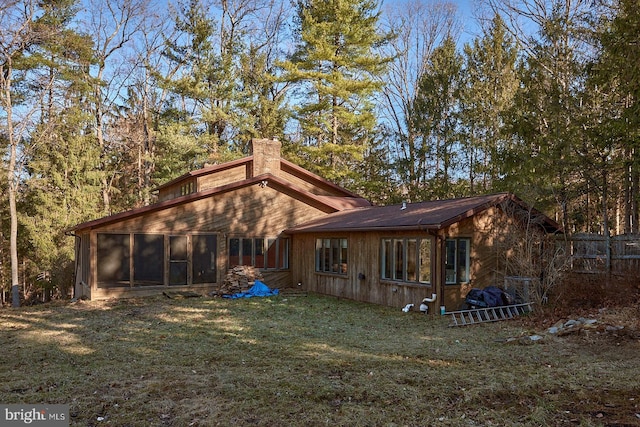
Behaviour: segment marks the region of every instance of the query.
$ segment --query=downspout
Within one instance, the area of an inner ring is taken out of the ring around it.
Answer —
[[[428,304],[431,303],[435,302],[437,298],[437,294],[436,293],[432,293],[431,298],[424,298],[421,303],[420,306],[420,312],[424,313],[424,314],[428,313]]]
[[[432,303],[436,301],[437,297],[437,294],[435,293],[433,293],[431,297],[432,298],[424,298],[423,301],[424,302]]]
[[[442,236],[440,230],[436,236],[439,241],[439,248],[440,246],[439,255],[439,263],[437,260],[437,267],[439,270],[439,274],[440,278],[439,280],[440,306],[445,307],[444,300],[445,302],[445,286],[446,274],[444,266],[445,260],[445,253],[446,247],[445,238],[443,234]]]
[[[443,255],[445,247],[445,239],[440,234],[440,230],[428,233],[434,236],[435,242],[434,246],[436,250],[432,257],[434,269],[434,277],[435,281],[434,286],[434,292],[430,298],[425,298],[422,302],[433,303],[438,299],[438,294],[440,294],[441,307],[444,305],[444,287],[445,271],[443,267],[444,258]]]

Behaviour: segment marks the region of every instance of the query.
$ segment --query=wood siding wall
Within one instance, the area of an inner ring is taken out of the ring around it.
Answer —
[[[444,230],[445,238],[470,238],[471,242],[470,265],[470,282],[459,285],[444,285],[445,299],[447,310],[453,310],[465,308],[464,301],[467,294],[472,288],[484,288],[488,286],[503,286],[505,274],[504,255],[503,251],[508,250],[505,246],[506,242],[505,236],[511,233],[522,233],[521,229],[516,226],[511,218],[500,209],[496,207],[492,207],[478,215],[464,220],[451,226]]]
[[[221,172],[198,177],[198,191],[204,191],[250,178],[250,164],[243,164],[233,168],[227,169]]]
[[[181,181],[160,190],[158,194],[158,202],[160,202],[172,199],[183,196],[190,193],[184,194],[183,187],[191,185],[190,189],[194,192],[197,191],[197,182],[195,178],[188,178]]]
[[[478,215],[464,220],[438,232],[437,237],[426,232],[360,232],[317,234],[297,234],[293,236],[292,278],[294,283],[301,283],[303,288],[309,291],[400,308],[411,302],[417,309],[422,299],[437,293],[437,302],[430,304],[429,311],[438,313],[443,300],[448,312],[462,307],[466,294],[473,288],[482,288],[492,285],[501,285],[504,281],[504,267],[501,263],[503,247],[500,243],[500,236],[505,233],[518,231],[511,220],[498,208],[492,208]],[[432,237],[432,285],[411,284],[381,279],[380,271],[381,257],[381,242],[383,238],[416,237],[425,238]],[[470,263],[470,282],[458,285],[444,285],[444,241],[449,238],[469,238],[471,242]],[[317,238],[348,238],[348,271],[346,275],[327,274],[315,271],[315,243]],[[365,276],[364,280],[358,279],[360,273]]]
[[[258,184],[223,194],[223,197],[203,199],[135,217],[94,229],[89,233],[83,233],[84,238],[91,236],[91,252],[86,259],[80,259],[79,262],[90,262],[90,275],[91,299],[126,296],[130,294],[141,295],[157,293],[159,289],[111,288],[98,288],[97,283],[97,233],[139,233],[168,235],[173,234],[214,233],[218,235],[217,282],[221,283],[227,270],[227,242],[229,237],[277,237],[283,230],[301,222],[314,219],[324,213],[291,196],[280,192],[268,186],[262,188]],[[291,286],[292,282],[290,271],[275,271],[266,273],[265,278],[271,287]],[[172,285],[171,290],[181,289]]]
[[[280,170],[279,175],[281,178],[300,188],[310,192],[315,195],[328,196],[344,196],[346,195],[335,188],[320,181],[313,179],[311,179],[299,170],[291,167],[283,163]]]
[[[381,254],[380,243],[382,238],[395,237],[395,238],[408,237],[434,238],[425,232],[403,233],[393,232],[389,233],[367,232],[351,232],[347,233],[313,234],[298,234],[293,236],[293,251],[292,264],[293,282],[302,284],[303,289],[319,293],[360,301],[384,305],[402,307],[408,303],[420,304],[423,298],[430,297],[435,290],[434,285],[412,284],[381,280],[380,273]],[[346,275],[323,273],[315,271],[315,247],[317,238],[348,238],[348,263]],[[438,304],[434,303],[432,309]]]

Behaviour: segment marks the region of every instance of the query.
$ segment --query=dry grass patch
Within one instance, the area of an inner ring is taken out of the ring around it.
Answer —
[[[0,311],[3,368],[0,372],[0,401],[4,403],[70,403],[73,426],[155,426],[276,425],[499,426],[536,425],[637,425],[640,409],[638,339],[616,340],[608,336],[548,338],[535,345],[505,344],[505,339],[533,333],[532,322],[514,321],[449,329],[446,320],[389,308],[318,296],[290,297],[280,296],[260,299],[149,299],[50,305]]]

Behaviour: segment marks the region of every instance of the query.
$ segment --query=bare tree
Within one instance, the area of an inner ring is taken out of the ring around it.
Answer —
[[[397,36],[389,43],[385,54],[396,59],[389,65],[388,72],[384,77],[385,84],[381,106],[382,111],[381,118],[395,135],[397,156],[406,167],[405,175],[409,186],[419,186],[418,177],[420,169],[425,165],[420,163],[418,133],[411,120],[413,103],[418,93],[419,82],[424,73],[433,51],[446,39],[450,37],[457,39],[461,29],[455,4],[449,1],[408,0],[404,2],[394,2],[393,7],[385,10],[384,19],[388,31],[392,32]]]
[[[556,235],[547,233],[544,215],[532,208],[523,209],[520,205],[510,202],[503,202],[499,208],[513,220],[511,226],[499,231],[500,237],[496,245],[496,250],[500,257],[498,263],[499,275],[505,278],[512,278],[518,286],[517,292],[527,295],[529,299],[537,304],[542,304],[546,302],[554,288],[560,284],[570,267],[570,257],[566,249],[566,245],[564,239],[558,239]]]
[[[29,70],[20,62],[28,55],[31,48],[51,36],[49,28],[45,25],[36,25],[36,21],[41,13],[36,0],[15,0],[1,3],[0,10],[0,105],[2,109],[0,116],[3,120],[1,131],[8,144],[7,184],[10,218],[10,250],[12,305],[16,307],[20,305],[19,289],[18,226],[17,197],[21,183],[20,177],[22,170],[20,158],[23,140],[33,126],[34,118],[38,113],[42,100],[47,94],[51,85],[51,80],[42,79],[28,86],[33,91],[28,94],[30,102],[24,97],[25,93],[18,94],[16,80],[25,85]]]
[[[561,16],[565,25],[575,28],[587,22],[586,18],[593,12],[595,2],[591,0],[479,0],[490,9],[491,16],[498,14],[503,18],[509,31],[527,55],[536,56],[535,49],[538,43],[538,38],[541,30]],[[562,40],[567,45],[571,44],[571,50],[575,50],[587,48],[584,38],[576,37],[578,33],[567,33]]]
[[[117,175],[117,165],[110,165],[109,145],[105,131],[107,124],[107,115],[111,112],[122,95],[127,81],[133,72],[136,55],[131,49],[135,37],[143,28],[146,24],[149,16],[149,0],[90,0],[88,4],[89,9],[88,22],[83,23],[94,38],[97,65],[94,70],[95,86],[94,92],[95,104],[93,113],[95,117],[95,129],[97,142],[102,152],[102,163],[101,167],[103,175],[101,179],[103,209],[105,214],[111,214],[111,194],[113,182]]]

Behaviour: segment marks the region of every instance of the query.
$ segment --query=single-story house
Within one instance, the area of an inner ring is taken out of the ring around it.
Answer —
[[[297,256],[291,260],[293,279],[310,291],[379,304],[400,307],[413,302],[417,307],[424,298],[435,299],[429,310],[444,306],[447,311],[464,308],[464,298],[471,289],[504,284],[505,275],[516,273],[506,265],[515,245],[521,245],[527,233],[534,239],[533,246],[544,243],[541,236],[560,232],[560,226],[554,221],[528,206],[513,194],[500,193],[490,195],[387,206],[370,206],[337,212],[285,230],[286,235],[292,236]]]
[[[377,207],[360,197],[280,157],[281,144],[278,140],[257,139],[252,142],[252,154],[244,158],[190,172],[158,188],[158,203],[80,224],[71,229],[76,239],[76,265],[75,296],[96,299],[150,295],[169,290],[208,293],[220,286],[228,269],[237,265],[247,265],[260,269],[267,285],[273,288],[295,287],[314,292],[398,307],[436,295],[432,308],[443,305],[449,310],[457,308],[470,287],[482,287],[499,282],[499,251],[505,249],[495,244],[502,234],[518,224],[509,213],[511,208],[530,213],[531,209],[515,196],[508,193],[448,200]],[[545,216],[540,230],[550,233],[557,232],[560,226]]]

